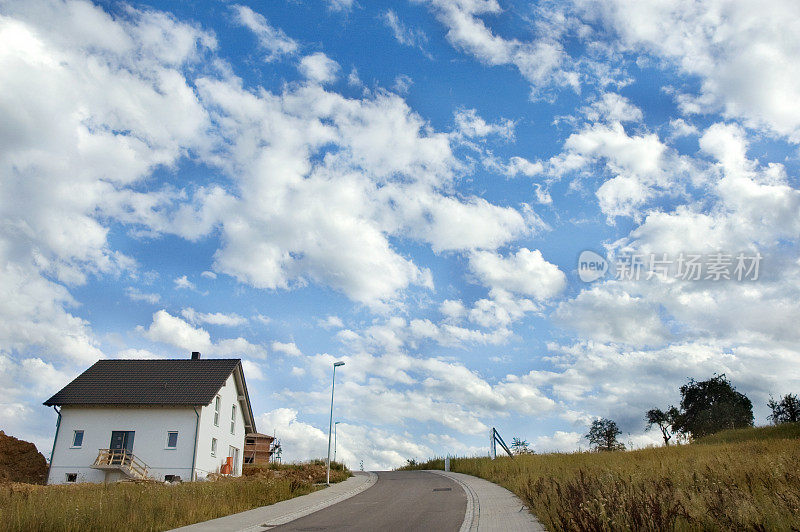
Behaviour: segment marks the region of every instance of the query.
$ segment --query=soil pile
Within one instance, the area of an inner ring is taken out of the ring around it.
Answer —
[[[47,478],[48,466],[45,458],[36,448],[34,444],[7,435],[0,430],[0,482],[17,482],[35,484],[44,484]]]

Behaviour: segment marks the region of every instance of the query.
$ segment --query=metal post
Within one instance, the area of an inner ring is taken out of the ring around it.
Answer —
[[[331,437],[333,425],[332,417],[333,413],[334,398],[335,380],[335,373],[336,367],[341,366],[345,364],[344,362],[335,362],[333,365],[332,388],[329,427],[328,449],[327,460],[326,485],[330,485],[330,469],[331,447]]]
[[[337,427],[340,422],[338,421],[334,423],[334,445],[333,462],[336,462],[337,446]]]

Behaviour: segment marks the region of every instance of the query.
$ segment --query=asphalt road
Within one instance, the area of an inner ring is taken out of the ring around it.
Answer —
[[[378,479],[375,485],[359,494],[334,505],[281,526],[271,528],[270,531],[319,531],[340,530],[363,531],[377,530],[386,531],[458,531],[464,521],[467,499],[463,489],[455,482],[443,476],[421,471],[393,471],[389,472],[378,472]]]

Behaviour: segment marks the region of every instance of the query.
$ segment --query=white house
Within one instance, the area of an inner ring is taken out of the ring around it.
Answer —
[[[230,456],[231,475],[241,474],[245,433],[257,432],[240,359],[202,359],[195,351],[190,359],[170,360],[100,360],[44,403],[57,409],[58,417],[48,480],[49,484],[80,482],[106,482],[129,478],[152,478],[160,480],[194,480],[212,473],[227,472],[226,464]]]

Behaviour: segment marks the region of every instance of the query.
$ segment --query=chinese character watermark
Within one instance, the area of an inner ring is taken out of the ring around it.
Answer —
[[[627,254],[616,258],[616,262],[612,266],[606,258],[595,252],[587,250],[581,253],[578,260],[578,275],[583,282],[593,282],[611,272],[616,280],[650,280],[654,278],[692,281],[758,281],[763,256],[757,252],[750,254],[743,253],[733,254],[718,252],[704,254],[680,253],[676,256],[671,256],[667,253]]]

